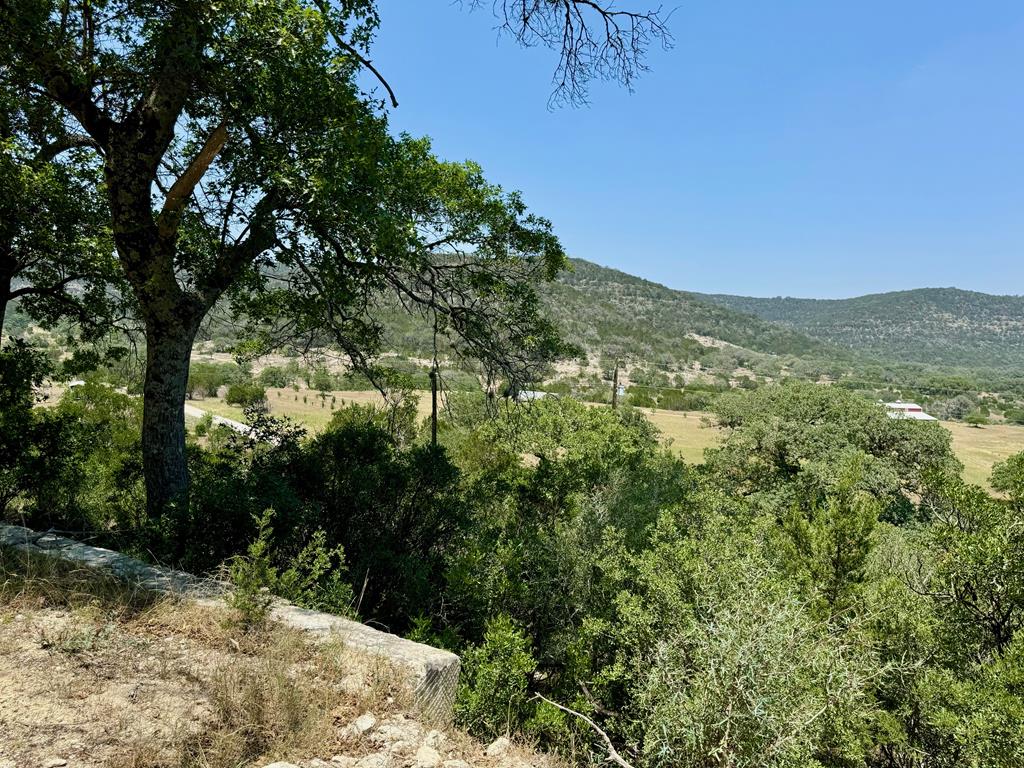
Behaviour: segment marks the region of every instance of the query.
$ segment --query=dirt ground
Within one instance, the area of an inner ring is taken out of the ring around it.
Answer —
[[[75,571],[48,558],[30,558],[0,546],[0,768],[240,768],[282,761],[300,768],[559,768],[556,761],[501,739],[487,746],[460,732],[418,720],[410,715],[410,700],[395,671],[380,660],[356,654],[334,641],[313,644],[305,633],[275,625],[243,626],[229,607],[145,596],[92,572]]]

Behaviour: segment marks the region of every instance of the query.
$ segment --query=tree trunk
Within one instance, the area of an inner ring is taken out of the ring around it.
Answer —
[[[0,345],[3,341],[3,329],[6,317],[6,313],[10,298],[13,281],[14,268],[12,259],[7,258],[6,249],[0,252]]]
[[[177,322],[148,322],[146,329],[146,371],[144,387],[144,409],[142,435],[143,465],[145,478],[147,512],[153,522],[168,515],[184,514],[188,509],[189,477],[185,451],[185,435],[184,404],[192,346],[202,315],[198,319],[184,316]]]

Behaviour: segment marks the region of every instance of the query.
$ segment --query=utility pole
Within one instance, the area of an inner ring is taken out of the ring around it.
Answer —
[[[437,448],[437,442],[437,368],[436,362],[430,373],[432,408],[431,415],[431,441],[432,447]]]
[[[619,365],[619,361],[616,359],[613,377],[612,395],[611,406],[615,410],[618,404],[618,385]]]

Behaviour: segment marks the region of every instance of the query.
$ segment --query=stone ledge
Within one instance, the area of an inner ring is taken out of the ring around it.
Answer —
[[[282,601],[272,606],[271,617],[285,626],[307,632],[318,640],[339,639],[344,646],[386,660],[398,670],[406,672],[417,714],[427,720],[442,723],[450,721],[459,677],[460,659],[456,654],[411,641],[342,617],[309,610]],[[222,602],[229,590],[228,584],[212,579],[203,579],[180,571],[149,565],[116,551],[92,546],[47,532],[40,533],[23,527],[0,524],[0,545],[41,556],[52,557],[108,573],[143,590],[196,600]]]

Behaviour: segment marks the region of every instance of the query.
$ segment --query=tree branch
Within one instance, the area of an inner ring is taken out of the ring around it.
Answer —
[[[398,101],[392,88],[383,76],[375,67],[372,62],[364,57],[350,44],[338,35],[330,23],[328,4],[323,0],[315,0],[324,18],[329,33],[337,45],[355,58],[364,67],[371,72],[387,91],[393,107],[398,108]]]
[[[589,725],[604,741],[609,755],[608,759],[613,762],[624,768],[635,768],[621,756],[615,748],[610,738],[605,731],[600,728],[593,720],[579,712],[551,700],[536,692],[533,698],[539,699],[563,711],[579,718]]]
[[[225,144],[228,137],[226,125],[222,122],[213,130],[200,150],[182,174],[175,182],[167,193],[157,224],[160,235],[164,237],[172,237],[175,233],[184,208],[197,185]]]
[[[90,136],[82,134],[71,134],[41,146],[34,159],[37,164],[51,161],[64,152],[76,148],[89,148],[100,149],[98,142]]]

